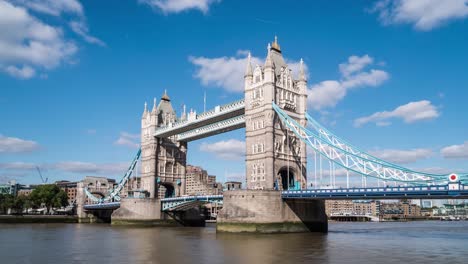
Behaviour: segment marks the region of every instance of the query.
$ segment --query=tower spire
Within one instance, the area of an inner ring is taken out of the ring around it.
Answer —
[[[154,100],[154,102],[152,111],[155,112],[157,107],[156,103],[156,99],[155,96],[153,102]]]
[[[272,68],[273,66],[271,55],[271,47],[269,42],[268,44],[268,50],[267,57],[265,63],[265,68]]]
[[[301,81],[305,81],[305,76],[304,65],[302,57],[300,61],[299,76],[299,80]]]
[[[253,76],[252,68],[251,63],[251,54],[249,51],[247,59],[247,63],[246,67],[245,76]]]

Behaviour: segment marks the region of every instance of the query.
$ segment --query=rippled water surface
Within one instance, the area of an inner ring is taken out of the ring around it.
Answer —
[[[270,235],[234,234],[217,234],[214,226],[203,228],[148,228],[114,227],[109,225],[65,224],[0,224],[0,263],[171,263],[393,263],[468,263],[468,222],[434,222],[385,223],[330,223],[328,235],[311,233]]]

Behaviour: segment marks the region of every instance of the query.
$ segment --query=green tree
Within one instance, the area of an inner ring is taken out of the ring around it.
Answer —
[[[8,211],[8,209],[12,208],[14,202],[14,198],[12,195],[8,194],[0,194],[0,213],[2,214],[6,214]]]
[[[31,204],[28,197],[24,195],[20,195],[16,197],[15,197],[11,206],[12,209],[17,213],[18,213],[22,214],[24,209],[27,209],[31,207]]]
[[[48,213],[52,207],[62,207],[68,205],[67,194],[57,186],[53,184],[49,184],[47,185],[41,185],[36,188],[31,192],[30,199],[31,203],[35,208],[43,206],[47,208]]]

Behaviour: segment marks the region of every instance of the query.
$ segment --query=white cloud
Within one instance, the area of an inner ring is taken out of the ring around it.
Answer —
[[[99,164],[87,162],[71,161],[61,162],[49,165],[48,167],[51,169],[58,170],[65,172],[77,173],[84,174],[91,174],[110,175],[121,174],[123,175],[128,168],[129,164],[125,162],[121,163],[103,163]]]
[[[14,77],[21,79],[28,79],[34,76],[35,75],[35,71],[32,67],[28,66],[23,66],[22,68],[18,68],[15,66],[9,66],[4,69],[8,74],[9,74]]]
[[[367,72],[363,71],[366,67],[372,65],[374,61],[374,59],[368,55],[361,56],[361,57],[353,55],[348,58],[348,61],[339,65],[339,69],[342,75],[341,80],[327,80],[311,86],[308,90],[308,103],[309,107],[315,110],[321,110],[330,107],[335,107],[339,101],[341,101],[346,95],[349,90],[361,87],[371,86],[372,87],[379,86],[389,78],[389,74],[382,70],[371,69]]]
[[[47,69],[53,69],[76,53],[77,49],[74,43],[65,39],[61,28],[48,25],[42,22],[35,17],[30,15],[28,11],[23,7],[15,6],[8,2],[0,0],[0,40],[0,68],[12,75],[17,77],[24,78],[33,77],[34,67],[41,67]]]
[[[12,2],[22,5],[36,12],[42,13],[55,16],[59,16],[63,13],[73,13],[81,16],[84,12],[81,3],[77,0],[13,0]]]
[[[346,63],[339,64],[339,68],[341,73],[345,76],[349,76],[355,72],[359,72],[367,66],[373,63],[373,58],[366,54],[367,55],[365,55],[361,57],[353,55],[348,58],[348,62]]]
[[[445,147],[442,150],[441,148],[441,153],[444,158],[463,159],[468,159],[468,141],[466,141],[462,144],[458,145],[453,145]]]
[[[200,150],[204,152],[208,152],[214,154],[221,159],[228,160],[239,160],[245,158],[245,142],[233,139],[229,139],[229,140],[212,143],[205,143],[205,142],[200,145]]]
[[[369,154],[373,155],[386,161],[391,162],[398,164],[404,164],[413,163],[420,160],[425,159],[430,157],[433,153],[431,149],[426,149],[418,148],[420,149],[401,150],[393,149],[375,150],[369,151]]]
[[[32,163],[18,162],[11,162],[9,163],[0,163],[0,169],[7,170],[17,170],[21,171],[30,170],[35,170],[37,165]]]
[[[137,148],[139,147],[139,143],[137,143],[137,141],[140,137],[140,135],[138,134],[131,134],[126,132],[122,132],[121,131],[120,136],[114,143],[115,145],[119,145],[128,147],[133,148]]]
[[[51,170],[79,174],[111,175],[117,175],[124,174],[128,168],[129,164],[128,162],[112,163],[96,163],[76,161],[64,161],[66,162],[61,162],[45,164],[40,164],[20,162],[0,163],[0,169],[3,170],[8,171],[8,175],[19,174],[22,172],[35,171],[36,167],[40,167],[42,171],[43,170]]]
[[[382,23],[386,25],[391,24],[401,24],[405,23],[409,24],[413,24],[414,28],[418,30],[427,31],[440,26],[454,20],[461,19],[468,17],[468,0],[385,0],[379,0],[374,6],[370,12],[374,12],[379,13],[379,17]]]
[[[39,149],[39,145],[37,142],[28,140],[24,140],[19,138],[9,137],[4,136],[0,134],[0,154],[3,153],[19,153],[30,152]]]
[[[87,42],[92,44],[96,44],[102,46],[106,46],[106,44],[101,40],[89,34],[89,29],[84,21],[73,21],[71,22],[70,23],[70,27],[74,32],[80,36]]]
[[[216,2],[220,2],[220,0],[139,0],[139,2],[161,10],[165,13],[178,13],[186,10],[195,9],[199,10],[204,13],[208,12],[210,5]]]
[[[248,51],[242,50],[238,50],[235,57],[220,57],[216,58],[196,57],[189,57],[189,61],[193,64],[198,67],[195,77],[201,80],[202,84],[206,86],[213,85],[224,89],[229,92],[244,92],[244,75],[247,63],[247,57]],[[297,74],[299,69],[300,62],[286,59],[289,68],[293,70],[293,73]],[[253,67],[256,65],[263,65],[264,59],[256,57],[251,57],[251,62]],[[307,65],[304,64],[304,69],[307,75],[308,72]]]
[[[412,123],[425,120],[429,120],[437,118],[440,114],[437,109],[430,101],[426,100],[421,100],[423,101],[411,102],[400,106],[391,111],[377,112],[369,116],[359,118],[354,121],[354,126],[359,127],[367,123],[374,122],[378,125],[390,125],[389,119],[396,118],[401,118],[406,123]]]

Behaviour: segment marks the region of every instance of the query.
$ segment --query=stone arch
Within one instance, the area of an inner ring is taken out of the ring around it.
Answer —
[[[299,184],[297,179],[298,175],[296,169],[293,167],[289,166],[283,166],[278,170],[277,177],[276,186],[277,184],[277,189],[282,190],[294,190],[299,188]]]
[[[159,191],[159,195],[162,199],[163,198],[175,197],[175,187],[173,183],[171,182],[160,182],[158,186]]]

